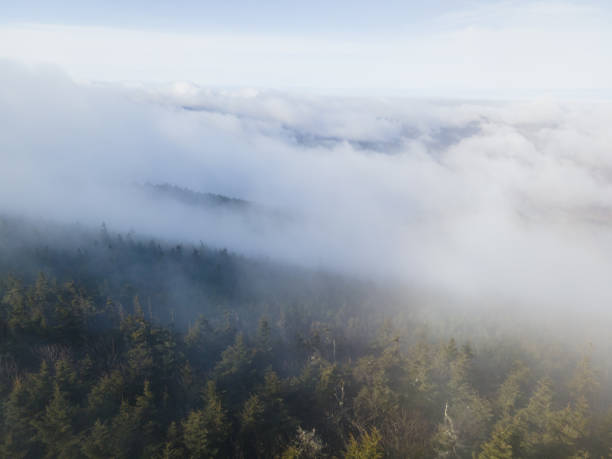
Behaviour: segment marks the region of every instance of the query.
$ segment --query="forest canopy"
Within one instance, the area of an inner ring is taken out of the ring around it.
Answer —
[[[612,395],[608,368],[591,345],[527,333],[519,337],[489,322],[420,306],[415,298],[407,305],[370,283],[329,273],[288,267],[203,246],[175,245],[110,231],[104,224],[98,231],[4,217],[0,222],[1,247],[0,326],[1,456],[6,457],[160,458],[201,457],[305,458],[316,457],[378,458],[402,457],[608,457],[612,452]],[[72,244],[53,243],[54,237],[61,236]]]

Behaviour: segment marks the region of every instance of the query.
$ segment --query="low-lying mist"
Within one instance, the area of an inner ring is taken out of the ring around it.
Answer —
[[[103,221],[113,229],[171,240],[227,248],[238,253],[404,285],[412,289],[429,290],[481,307],[504,305],[534,309],[546,315],[551,310],[605,315],[612,298],[609,273],[612,269],[612,129],[612,103],[604,101],[472,101],[328,96],[245,89],[205,89],[186,83],[154,87],[125,84],[76,83],[54,68],[29,68],[5,60],[0,63],[0,212],[98,227]],[[201,193],[212,193],[249,202],[244,208],[200,206],[170,194],[151,193],[147,184],[168,184]]]

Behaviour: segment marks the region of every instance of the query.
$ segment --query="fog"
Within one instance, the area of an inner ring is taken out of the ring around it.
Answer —
[[[604,311],[612,300],[608,274],[612,269],[612,155],[612,102],[577,100],[466,101],[337,96],[244,89],[207,89],[186,82],[163,85],[77,84],[55,67],[27,67],[10,61],[0,61],[0,212],[96,226],[104,222],[115,230],[179,241],[204,243],[252,256],[262,256],[311,268],[318,268],[440,292],[480,304],[509,303],[542,309]],[[147,193],[145,184],[174,184],[197,192],[214,193],[251,202],[255,207],[242,211],[203,208]]]

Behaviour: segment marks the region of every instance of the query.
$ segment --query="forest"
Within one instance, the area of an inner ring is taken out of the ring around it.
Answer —
[[[453,313],[375,283],[331,273],[282,265],[266,259],[247,258],[222,249],[150,239],[131,233],[117,233],[102,225],[98,230],[2,216],[0,226],[0,456],[10,458],[493,458],[612,458],[612,383],[605,348],[594,340],[552,336],[528,329],[521,334],[504,329],[504,319]]]

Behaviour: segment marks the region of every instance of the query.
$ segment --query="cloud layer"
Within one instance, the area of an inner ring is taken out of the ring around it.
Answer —
[[[349,98],[254,90],[211,90],[184,83],[162,86],[78,85],[61,73],[49,68],[29,68],[3,61],[0,66],[0,207],[2,211],[98,225],[103,221],[113,228],[179,240],[200,241],[259,256],[434,289],[476,301],[512,301],[518,304],[605,310],[612,300],[608,273],[612,270],[612,129],[612,105],[608,102],[560,102],[556,101],[494,102],[429,101],[393,98]],[[260,215],[212,212],[168,200],[153,199],[136,185],[146,183],[169,183],[203,192],[213,192],[252,201],[287,218],[268,218]]]

